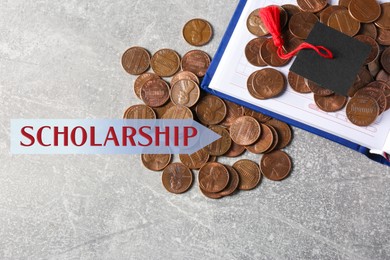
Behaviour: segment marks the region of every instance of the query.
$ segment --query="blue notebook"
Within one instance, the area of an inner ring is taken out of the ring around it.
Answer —
[[[312,94],[300,94],[293,91],[289,85],[284,94],[276,98],[268,100],[258,100],[251,97],[246,87],[246,81],[251,73],[261,68],[255,67],[247,62],[244,52],[246,44],[255,37],[247,30],[246,24],[247,18],[253,10],[273,4],[280,5],[291,3],[296,5],[296,1],[276,0],[240,0],[219,47],[207,72],[201,84],[202,89],[217,96],[260,112],[297,127],[318,135],[355,150],[380,163],[390,166],[390,162],[385,158],[386,154],[390,154],[390,112],[385,112],[370,127],[358,127],[349,122],[344,110],[333,113],[322,112],[315,104]],[[291,62],[287,66],[277,69],[287,76]],[[331,0],[329,4],[337,4],[337,0]]]

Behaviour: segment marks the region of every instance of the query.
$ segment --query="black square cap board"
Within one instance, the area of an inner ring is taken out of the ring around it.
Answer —
[[[316,45],[323,46],[330,50],[333,54],[333,59],[329,59],[319,56],[314,50],[306,49],[300,51],[290,69],[291,71],[312,81],[325,88],[330,89],[341,95],[347,96],[348,90],[356,80],[357,75],[371,51],[371,46],[370,46],[340,32],[321,23],[317,22],[307,38],[306,42]]]

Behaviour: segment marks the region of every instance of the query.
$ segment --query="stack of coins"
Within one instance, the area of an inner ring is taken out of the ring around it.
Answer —
[[[376,0],[340,0],[338,5],[328,5],[327,0],[297,0],[297,6],[289,4],[280,6],[281,14],[280,20],[285,43],[284,48],[286,52],[293,50],[306,39],[315,23],[319,21],[331,27],[372,47],[371,52],[357,76],[355,83],[351,86],[347,97],[336,94],[332,91],[324,88],[292,72],[287,75],[287,80],[291,88],[295,91],[302,94],[313,93],[315,102],[318,108],[326,112],[335,112],[341,110],[346,106],[346,114],[349,121],[358,126],[368,126],[376,121],[377,117],[390,108],[390,3],[379,4]],[[247,29],[257,37],[246,44],[245,54],[249,63],[257,67],[263,67],[267,66],[278,67],[287,65],[290,61],[279,58],[272,40],[259,15],[259,9],[255,9],[247,19]],[[272,98],[282,94],[285,89],[285,76],[274,68],[264,68],[251,74],[247,82],[248,91],[255,99],[263,99]]]
[[[172,154],[141,154],[141,161],[146,168],[153,171],[162,171],[162,183],[168,192],[177,194],[185,192],[190,189],[195,179],[192,171],[199,170],[198,179],[200,191],[208,198],[218,199],[232,194],[239,190],[251,190],[258,186],[263,175],[270,180],[279,181],[287,177],[292,169],[291,158],[281,150],[291,142],[292,136],[291,128],[286,124],[280,121],[209,94],[202,92],[199,85],[211,61],[207,53],[200,50],[192,50],[188,52],[181,58],[174,50],[166,49],[159,50],[151,56],[148,51],[141,47],[131,47],[122,55],[122,66],[129,74],[138,75],[134,82],[134,93],[144,103],[130,106],[124,113],[124,119],[194,119],[223,137],[192,154],[179,154],[179,162],[173,162]],[[186,23],[183,29],[184,39],[193,46],[199,46],[207,43],[212,38],[212,30],[210,24],[202,19],[194,19]],[[247,159],[240,159],[231,166],[217,162],[219,157],[236,157],[241,156],[246,153],[263,154],[257,162]],[[147,72],[150,66],[154,72]],[[164,79],[171,77],[169,82]]]

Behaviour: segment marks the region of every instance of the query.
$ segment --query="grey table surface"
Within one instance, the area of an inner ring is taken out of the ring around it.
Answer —
[[[127,107],[141,102],[132,94],[132,85],[135,78],[125,73],[120,64],[120,57],[127,48],[134,45],[144,46],[152,53],[163,47],[171,47],[182,55],[191,48],[181,37],[181,28],[187,20],[197,17],[205,18],[212,23],[215,34],[211,43],[201,48],[213,56],[238,2],[221,0],[119,1],[102,0],[40,1],[3,0],[0,4],[0,94],[1,100],[0,123],[0,259],[355,259],[390,259],[390,203],[389,199],[390,179],[390,168],[381,165],[352,150],[294,127],[294,141],[286,150],[294,160],[294,170],[289,178],[279,183],[263,180],[257,189],[216,201],[206,199],[198,190],[196,182],[189,192],[179,196],[168,193],[161,185],[160,173],[146,170],[135,155],[10,155],[9,138],[10,118],[120,118]],[[246,157],[258,161],[259,156],[250,155]],[[235,160],[222,160],[229,164]]]

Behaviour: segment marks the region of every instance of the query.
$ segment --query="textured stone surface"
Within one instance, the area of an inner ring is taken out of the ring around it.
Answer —
[[[215,32],[213,41],[201,49],[214,54],[238,1],[211,0],[129,1],[84,1],[29,1],[2,1],[0,8],[0,96],[1,100],[0,125],[0,259],[256,259],[390,259],[390,185],[389,168],[378,164],[351,150],[295,128],[295,140],[287,150],[294,162],[294,171],[288,179],[279,183],[263,180],[257,189],[217,201],[208,200],[201,195],[196,183],[188,193],[178,196],[167,193],[161,185],[160,173],[150,172],[142,167],[138,156],[63,155],[54,156],[9,155],[9,131],[11,118],[120,118],[126,107],[139,102],[132,93],[133,77],[124,72],[120,64],[121,54],[129,47],[135,45],[144,46],[152,52],[164,47],[170,47],[183,54],[192,48],[181,38],[181,29],[186,21],[195,17],[205,18],[212,23]],[[258,156],[250,155],[252,159],[259,160]],[[234,160],[223,160],[230,163]]]

